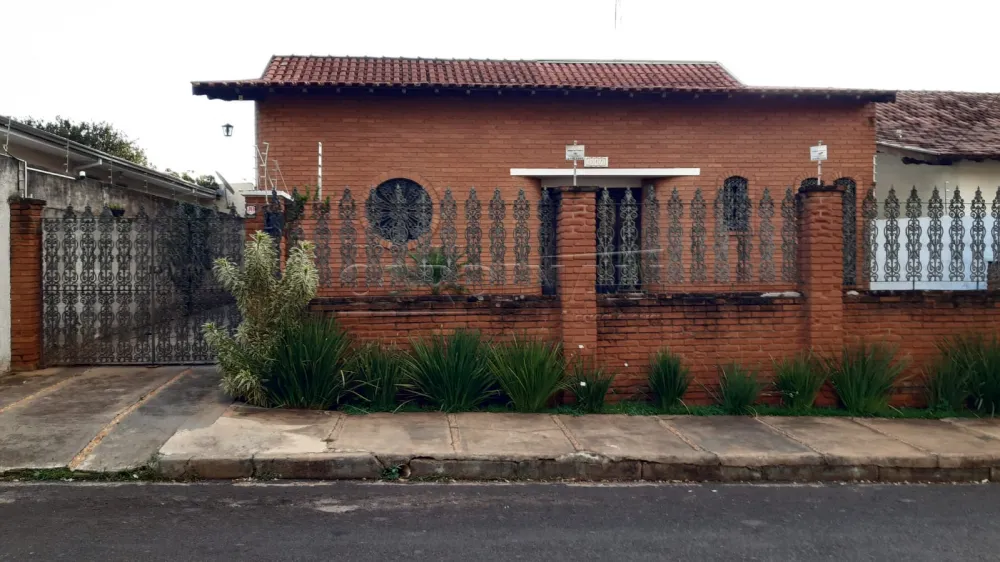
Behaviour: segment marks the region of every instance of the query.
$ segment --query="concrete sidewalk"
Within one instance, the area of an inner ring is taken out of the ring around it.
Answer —
[[[387,475],[420,478],[489,479],[673,480],[742,481],[1000,481],[1000,420],[970,419],[938,420],[907,420],[804,417],[649,416],[597,415],[578,416],[475,413],[452,414],[422,413],[351,415],[332,412],[266,410],[234,405],[210,425],[181,429],[161,448],[158,466],[164,476],[175,478],[215,478],[376,479]]]

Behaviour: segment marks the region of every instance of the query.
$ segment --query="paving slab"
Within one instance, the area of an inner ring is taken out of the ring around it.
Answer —
[[[328,411],[264,409],[241,405],[233,405],[210,425],[199,427],[183,427],[168,440],[159,451],[161,455],[171,460],[205,458],[247,460],[259,454],[273,456],[282,454],[292,456],[303,454],[323,453],[327,451],[326,439],[340,421],[343,414]]]
[[[908,419],[887,419],[867,418],[858,420],[858,422],[906,443],[919,448],[937,456],[940,468],[952,468],[1000,465],[1000,440],[985,434],[966,430],[954,424],[938,420]]]
[[[717,461],[715,456],[698,450],[686,443],[679,437],[668,429],[658,418],[650,416],[604,415],[590,416],[559,416],[558,420],[565,426],[582,450],[595,453],[613,460],[629,459],[663,463],[703,464]]]
[[[760,421],[772,427],[814,450],[820,452],[828,464],[839,466],[927,467],[935,467],[938,461],[935,456],[880,433],[846,418],[773,416],[759,418]]]
[[[0,376],[0,411],[23,399],[70,378],[84,373],[87,368],[65,368],[58,367],[34,371]]]
[[[142,397],[162,385],[181,372],[185,367],[162,367],[153,369],[142,367],[98,367],[89,370],[53,391],[19,403],[0,413],[0,471],[25,468],[51,468],[66,467],[74,457],[86,447],[96,435],[121,412],[134,404]]]
[[[943,421],[965,429],[974,433],[984,434],[995,439],[1000,439],[1000,418],[950,418]]]
[[[404,415],[387,413],[370,414],[361,416],[346,416],[342,424],[330,438],[329,447],[331,451],[342,452],[369,452],[377,455],[406,456],[451,456],[456,452],[453,446],[449,423],[445,413],[408,413]]]
[[[216,366],[201,366],[192,368],[179,378],[150,398],[118,423],[108,433],[76,468],[91,471],[119,471],[135,468],[146,464],[173,434],[185,424],[210,424],[223,414],[232,401],[219,388],[220,376]]]
[[[509,413],[461,413],[452,415],[453,425],[457,430],[458,440],[457,448],[458,452],[480,457],[503,458],[553,458],[575,452],[575,448],[562,430],[549,415],[529,415]]]
[[[695,445],[718,456],[720,463],[725,466],[736,466],[740,467],[757,466],[822,464],[822,457],[808,448],[778,433],[752,418],[744,416],[667,416],[662,419]]]

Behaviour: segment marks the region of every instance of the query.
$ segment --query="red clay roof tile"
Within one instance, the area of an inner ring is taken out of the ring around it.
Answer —
[[[899,91],[894,104],[876,104],[877,141],[882,144],[905,148],[910,148],[943,156],[981,158],[1000,158],[1000,93],[980,93],[925,91]]]

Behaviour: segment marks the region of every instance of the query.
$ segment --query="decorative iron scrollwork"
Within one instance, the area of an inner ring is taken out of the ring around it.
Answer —
[[[340,257],[340,265],[339,280],[342,287],[356,287],[358,279],[356,264],[357,254],[357,230],[355,224],[357,217],[356,204],[350,189],[346,187],[338,204],[338,217],[341,222],[339,231],[340,243],[339,253]],[[321,286],[328,286],[329,281],[324,283],[324,277],[329,280],[329,247],[331,236],[329,224],[329,206],[321,203],[316,210],[318,211],[316,232],[317,244],[317,262],[320,267],[320,274]],[[320,246],[325,246],[322,251],[322,258],[320,252]]]
[[[365,227],[365,247],[366,255],[365,278],[366,287],[371,288],[379,288],[383,287],[383,269],[381,264],[383,251],[383,247],[375,225],[370,219]],[[369,200],[374,199],[374,188],[369,193]]]
[[[465,231],[466,249],[465,277],[468,284],[474,286],[480,286],[483,281],[481,258],[482,250],[482,232],[480,224],[481,216],[481,204],[477,197],[476,188],[471,188],[469,195],[465,203],[465,210],[466,227]]]
[[[597,287],[613,287],[615,283],[614,248],[615,205],[608,189],[601,189],[597,205]]]
[[[798,213],[796,200],[791,188],[787,188],[781,205],[782,225],[782,281],[786,283],[797,283],[797,247],[798,243],[797,226]]]
[[[457,203],[450,189],[446,189],[441,205],[441,220],[440,235],[442,246],[442,254],[444,270],[441,275],[442,282],[446,285],[452,285],[457,283],[458,266],[457,231],[456,223],[457,215]]]
[[[683,229],[681,223],[683,216],[683,204],[678,191],[675,187],[667,204],[668,225],[667,234],[667,282],[675,286],[683,283],[683,259],[682,255],[683,247]]]
[[[900,215],[900,204],[894,188],[890,188],[889,193],[884,205],[886,219],[885,226],[885,249],[886,253],[885,274],[885,280],[888,282],[894,282],[899,281],[900,267],[899,256],[900,244],[899,240],[900,230],[898,222]]]
[[[625,292],[637,290],[639,285],[639,254],[637,221],[639,216],[637,203],[630,189],[625,189],[620,209],[620,222],[621,226],[619,234],[621,243],[619,255],[621,256],[620,281],[618,289]]]
[[[542,197],[537,209],[537,215],[539,222],[539,248],[540,258],[539,281],[545,294],[554,294],[557,280],[556,275],[556,226],[557,204],[549,188],[542,188]]]
[[[734,203],[737,244],[737,282],[748,283],[752,281],[753,275],[751,221],[752,207],[749,196],[739,196]]]
[[[922,274],[921,251],[921,242],[922,228],[920,222],[922,214],[922,204],[915,187],[913,187],[906,203],[906,215],[907,219],[906,240],[907,259],[906,276],[906,281],[921,281]]]
[[[774,227],[772,221],[774,214],[774,202],[767,187],[765,188],[758,205],[759,227],[759,245],[761,261],[759,276],[761,283],[772,283],[775,278],[775,271],[773,259],[774,247]]]
[[[515,220],[514,239],[515,264],[513,282],[518,285],[526,285],[530,283],[531,276],[528,262],[530,251],[530,232],[528,228],[528,219],[530,215],[530,207],[524,190],[520,189],[516,200],[513,206],[513,216]]]
[[[939,282],[943,280],[943,263],[942,259],[943,245],[943,229],[942,222],[944,203],[939,194],[937,187],[935,187],[928,203],[928,215],[930,219],[928,230],[928,249],[929,253],[928,270],[928,281]]]
[[[713,233],[714,251],[714,283],[729,283],[730,274],[728,257],[729,251],[729,241],[728,237],[729,231],[727,217],[726,193],[724,188],[720,188],[714,201],[713,208],[714,229]]]
[[[971,236],[971,281],[979,284],[987,281],[987,269],[985,257],[985,251],[986,247],[985,240],[986,231],[985,227],[986,205],[981,189],[977,188],[975,195],[971,204],[970,215],[972,219]]]
[[[493,196],[489,203],[489,216],[491,220],[490,235],[490,254],[491,258],[490,273],[490,281],[492,285],[504,285],[506,281],[506,266],[505,262],[506,250],[505,240],[506,232],[504,221],[506,214],[506,204],[502,198],[499,189],[495,189]]]
[[[949,232],[950,243],[949,248],[951,256],[949,268],[949,281],[963,281],[965,276],[964,255],[965,243],[964,239],[965,233],[964,218],[965,214],[965,204],[957,186],[949,205],[949,214],[951,221]]]
[[[690,248],[691,256],[690,278],[692,283],[703,283],[707,281],[707,271],[705,255],[706,251],[706,202],[699,187],[695,192],[690,211],[690,215],[692,223]]]
[[[642,209],[642,218],[641,223],[643,232],[642,236],[641,283],[647,287],[658,285],[660,281],[660,266],[659,262],[660,244],[660,231],[659,222],[660,210],[655,186],[646,186]]]
[[[863,233],[864,241],[864,252],[863,275],[865,280],[869,282],[878,282],[878,261],[877,257],[878,247],[878,228],[877,223],[878,207],[873,188],[870,187],[862,204],[862,214],[864,221]]]
[[[848,286],[853,286],[857,284],[857,269],[856,265],[857,253],[857,195],[856,182],[850,178],[839,178],[833,183],[844,188],[842,195],[842,222],[843,244],[842,256],[843,268],[843,285]]]

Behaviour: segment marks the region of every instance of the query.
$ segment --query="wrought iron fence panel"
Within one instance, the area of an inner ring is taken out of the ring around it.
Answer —
[[[922,201],[920,188],[912,187],[903,206],[894,189],[889,189],[882,202],[877,201],[873,191],[869,191],[863,203],[864,260],[861,279],[873,290],[980,290],[986,288],[994,271],[1000,272],[994,264],[1000,248],[1000,191],[989,206],[981,189],[963,191],[957,188],[943,197],[937,188],[932,188],[926,206]],[[905,244],[905,259],[899,255]]]
[[[683,237],[683,228],[681,223],[683,216],[683,203],[678,191],[675,187],[667,204],[668,223],[667,236],[667,283],[675,286],[683,283],[683,247],[682,243]]]
[[[661,249],[659,219],[660,214],[659,203],[655,186],[648,186],[645,190],[642,207],[642,216],[641,220],[643,233],[642,238],[643,255],[641,261],[641,269],[642,283],[647,286],[658,285],[660,281],[660,269],[659,254]]]
[[[797,282],[797,263],[798,233],[797,229],[798,205],[791,188],[787,188],[781,205],[782,223],[782,282],[791,283]]]
[[[857,193],[856,182],[850,178],[838,178],[833,184],[845,187],[842,196],[842,230],[844,239],[842,252],[843,272],[843,283],[847,286],[857,285],[857,269],[856,265],[857,253]]]
[[[151,219],[141,207],[136,217],[115,216],[107,207],[96,214],[89,208],[78,214],[70,207],[59,217],[43,217],[43,361],[47,364],[130,364],[198,363],[214,361],[213,353],[203,339],[201,327],[208,320],[233,331],[239,319],[232,299],[211,274],[213,259],[221,257],[241,262],[243,237],[242,220],[232,215],[219,215],[215,211],[181,204],[168,206]]]
[[[692,283],[705,283],[707,279],[706,254],[706,202],[703,196],[702,191],[699,187],[695,192],[690,211],[690,217],[692,222],[690,247],[691,257],[690,279]]]
[[[760,259],[759,278],[762,283],[772,283],[775,278],[775,270],[773,261],[774,245],[774,234],[775,230],[772,221],[774,213],[774,203],[771,197],[769,189],[765,188],[758,206],[759,226],[759,241]]]

